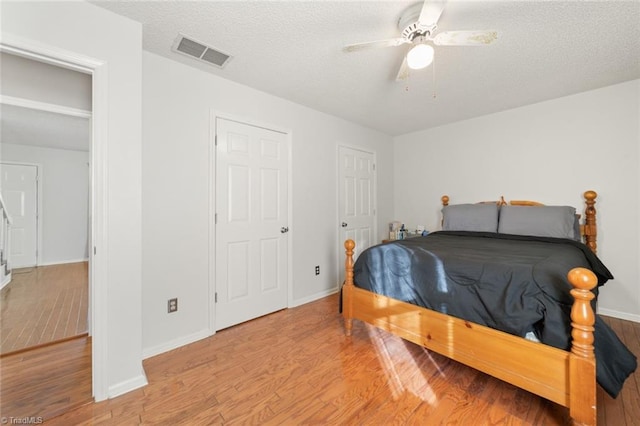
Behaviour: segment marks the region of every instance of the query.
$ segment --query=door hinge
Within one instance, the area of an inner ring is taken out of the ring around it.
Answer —
[[[217,212],[216,214],[215,212],[214,219],[214,224],[217,224],[218,216]]]
[[[214,300],[216,304],[218,301],[218,296],[217,291],[214,296]]]
[[[96,247],[94,246],[93,250],[93,254],[96,255],[97,251]]]
[[[374,162],[372,166],[373,167],[373,171],[377,170],[376,169],[376,165]]]
[[[216,147],[218,144],[218,142],[217,133],[214,138],[214,143]]]

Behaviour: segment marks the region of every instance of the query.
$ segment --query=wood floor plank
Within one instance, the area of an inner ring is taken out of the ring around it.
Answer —
[[[0,361],[0,410],[3,416],[22,417],[41,416],[48,419],[75,407],[89,403],[91,399],[91,348],[90,341],[87,337],[55,345],[4,357]]]
[[[211,337],[146,360],[144,366],[150,385],[111,400],[83,405],[54,418],[47,417],[47,425],[135,425],[140,424],[203,425],[207,424],[314,425],[434,425],[442,424],[521,425],[566,425],[568,421],[567,409],[439,355],[357,321],[350,338],[345,337],[335,295],[299,307],[283,311],[221,331]],[[26,409],[25,414],[57,412],[69,396],[53,394],[65,380],[44,374],[38,381],[44,387],[39,391],[21,389],[20,376],[37,374],[39,364],[49,370],[60,369],[61,361],[54,348],[43,348],[43,353],[21,353],[9,364],[2,357],[2,410]],[[638,372],[627,383],[619,398],[613,400],[598,389],[598,419],[600,425],[637,426]],[[637,350],[640,324],[612,319],[612,325],[633,350]],[[90,368],[86,369],[84,379],[80,371],[65,371],[68,381],[90,386]],[[52,396],[30,409],[19,401],[39,401],[36,391]],[[19,399],[10,407],[3,397],[7,396]]]
[[[70,263],[14,270],[12,281],[0,291],[0,303],[2,307],[0,315],[0,355],[80,335],[88,331],[88,262]]]

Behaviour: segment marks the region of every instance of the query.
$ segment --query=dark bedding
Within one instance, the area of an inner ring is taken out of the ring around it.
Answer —
[[[613,277],[599,259],[583,244],[567,239],[532,237],[490,233],[440,231],[428,235],[371,247],[360,254],[354,266],[354,279],[356,286],[403,301],[421,306],[522,337],[531,332],[543,343],[565,350],[570,349],[570,314],[573,298],[569,292],[572,287],[566,277],[569,270],[575,267],[587,267],[598,276],[598,287]],[[597,316],[595,327],[595,347],[597,378],[599,384],[613,397],[617,396],[625,380],[637,368],[637,360],[605,323]]]

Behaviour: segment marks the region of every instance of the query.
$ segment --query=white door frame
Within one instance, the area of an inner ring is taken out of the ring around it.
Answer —
[[[37,187],[36,202],[37,203],[36,210],[36,267],[42,263],[42,250],[43,244],[42,235],[42,221],[41,210],[43,203],[43,169],[42,164],[19,161],[10,161],[2,160],[1,163],[4,164],[20,165],[36,167],[37,179],[36,183]]]
[[[216,191],[217,187],[216,176],[216,122],[217,118],[238,122],[286,134],[289,148],[287,163],[288,175],[288,215],[289,231],[287,235],[288,242],[287,267],[287,308],[291,307],[293,303],[293,292],[292,279],[293,275],[292,248],[292,236],[295,231],[292,208],[292,131],[278,126],[220,112],[212,109],[210,113],[209,146],[209,260],[209,271],[208,275],[209,287],[209,335],[216,334],[216,326],[215,322],[216,306],[215,296],[216,290],[216,221],[216,214],[218,206],[216,206]]]
[[[4,33],[0,45],[1,51],[92,75],[92,110],[91,145],[91,235],[92,247],[89,254],[89,287],[90,333],[92,337],[92,388],[95,401],[100,401],[108,398],[107,364],[108,322],[108,257],[108,187],[107,174],[108,158],[107,153],[108,97],[108,64],[104,61],[49,45]]]
[[[336,277],[340,281],[341,271],[344,270],[345,255],[344,241],[340,241],[340,235],[341,231],[340,226],[341,205],[340,192],[340,149],[345,148],[360,151],[365,153],[372,154],[375,167],[375,172],[373,178],[372,202],[374,210],[373,237],[372,246],[378,243],[378,224],[377,219],[378,215],[377,194],[377,189],[378,185],[377,180],[378,175],[377,170],[377,152],[363,147],[345,144],[337,144],[336,151],[336,158],[337,174],[336,179],[337,183],[336,190],[336,220],[335,222],[337,226],[336,230],[338,243],[338,252],[337,273]],[[342,282],[337,282],[337,289],[341,290]]]

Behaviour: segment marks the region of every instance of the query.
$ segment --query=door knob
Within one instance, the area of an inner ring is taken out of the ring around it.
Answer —
[[[288,232],[289,228],[288,230],[288,227],[281,227],[281,233],[285,233]]]
[[[349,225],[345,222],[342,222],[341,225],[342,227],[346,227]]]

